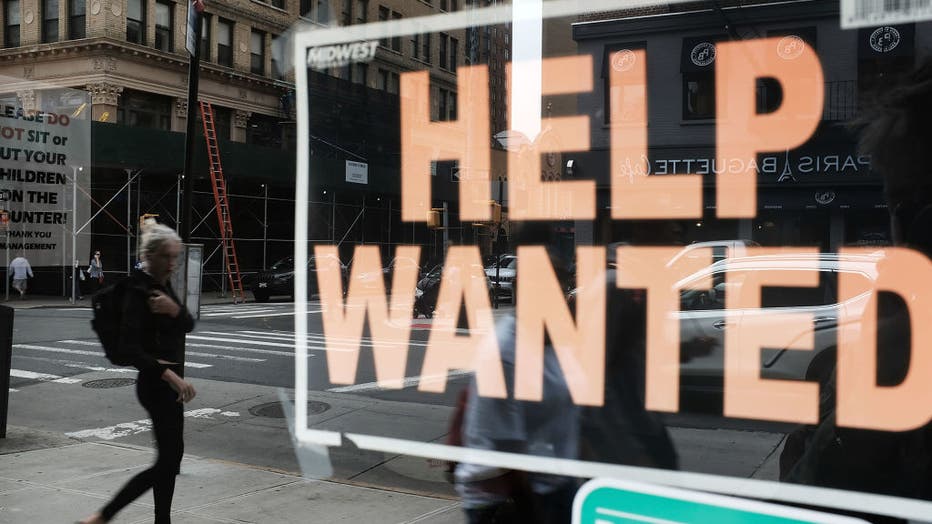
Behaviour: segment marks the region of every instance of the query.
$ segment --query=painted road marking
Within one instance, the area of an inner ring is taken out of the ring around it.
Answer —
[[[45,382],[52,382],[66,384],[73,384],[82,382],[82,379],[64,378],[60,376],[17,369],[10,369],[10,376],[13,377],[40,381]]]
[[[66,436],[82,439],[91,438],[98,438],[102,440],[114,440],[119,438],[131,436],[149,431],[152,429],[152,423],[150,419],[139,420],[118,424],[101,428],[97,428],[65,433]],[[213,415],[218,415],[231,418],[239,417],[241,415],[237,412],[224,411],[214,408],[200,408],[202,409],[191,410],[184,413],[185,418],[208,419],[213,420]]]

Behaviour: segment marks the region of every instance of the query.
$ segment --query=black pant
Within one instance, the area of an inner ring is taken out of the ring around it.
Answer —
[[[156,463],[150,468],[134,476],[101,511],[103,518],[108,522],[123,508],[134,501],[149,489],[153,489],[155,512],[155,524],[169,524],[175,481],[183,454],[183,405],[176,401],[178,395],[161,377],[161,370],[151,372],[140,372],[136,386],[137,396],[151,417],[158,451]],[[175,369],[176,373],[181,374],[179,369]]]

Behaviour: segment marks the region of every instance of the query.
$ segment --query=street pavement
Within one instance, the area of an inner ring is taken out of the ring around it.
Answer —
[[[227,300],[207,299],[197,329],[189,338],[187,374],[199,394],[186,408],[186,455],[178,485],[177,522],[339,522],[364,519],[382,522],[462,522],[461,510],[439,464],[422,459],[357,449],[347,437],[342,446],[327,449],[324,460],[334,473],[325,479],[313,479],[319,470],[302,470],[304,452],[294,444],[279,399],[293,399],[294,354],[293,303],[232,304]],[[0,523],[70,522],[101,505],[123,482],[152,461],[152,436],[146,415],[134,397],[133,371],[109,366],[87,325],[91,311],[56,299],[29,299],[8,304],[17,308],[8,438],[0,441]],[[418,365],[423,352],[411,351],[410,386],[399,392],[385,392],[372,383],[372,370],[360,359],[359,387],[337,387],[311,372],[308,412],[308,428],[404,438],[422,442],[442,442],[447,434],[455,394],[428,396],[416,392]],[[671,431],[685,470],[775,480],[783,429],[683,415],[670,418]],[[151,497],[143,497],[119,521],[146,522],[151,508]],[[324,356],[317,315],[309,324],[310,361]],[[431,321],[421,318],[412,322],[416,342],[426,340]]]

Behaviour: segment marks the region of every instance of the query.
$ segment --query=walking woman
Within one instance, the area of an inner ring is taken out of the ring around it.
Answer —
[[[118,512],[152,487],[154,498],[155,524],[170,524],[171,506],[175,483],[183,453],[183,405],[195,397],[195,388],[183,379],[184,349],[184,333],[193,330],[194,321],[170,287],[169,278],[175,267],[181,248],[180,239],[173,229],[150,220],[144,224],[139,245],[139,256],[143,263],[142,270],[136,270],[130,278],[121,321],[120,350],[130,356],[139,373],[136,388],[138,399],[151,417],[158,451],[155,465],[132,478],[101,511],[83,520],[80,524],[101,524],[111,521]]]
[[[99,250],[95,250],[94,254],[90,260],[87,271],[90,282],[90,289],[92,293],[96,293],[103,285],[104,281],[104,276],[101,259],[101,254]]]

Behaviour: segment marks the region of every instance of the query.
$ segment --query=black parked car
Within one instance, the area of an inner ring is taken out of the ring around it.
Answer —
[[[258,273],[252,281],[251,289],[257,302],[267,302],[271,296],[286,296],[294,298],[294,264],[293,257],[287,257],[276,262],[267,270]],[[307,289],[308,297],[318,292],[317,271],[317,257],[311,256],[308,261],[307,266],[308,277],[307,282]],[[347,267],[340,261],[344,292],[346,288]]]

